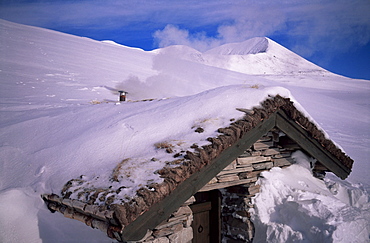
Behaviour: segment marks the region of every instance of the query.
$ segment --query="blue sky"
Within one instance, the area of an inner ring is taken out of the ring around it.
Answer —
[[[192,0],[185,1],[173,0],[85,0],[78,1],[68,0],[0,0],[0,18],[19,23],[42,27],[76,35],[88,37],[98,40],[111,40],[124,45],[136,47],[148,50],[173,44],[185,44],[201,51],[226,43],[243,41],[256,36],[266,36],[272,39],[307,59],[331,71],[348,77],[370,79],[370,0],[223,0],[214,0],[210,1]]]

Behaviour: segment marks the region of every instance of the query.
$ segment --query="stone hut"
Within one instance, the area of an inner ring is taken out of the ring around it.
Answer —
[[[294,163],[291,154],[298,149],[318,161],[312,165],[313,174],[319,178],[325,177],[325,172],[330,171],[342,179],[346,178],[351,171],[353,160],[343,153],[331,140],[327,139],[322,131],[293,105],[290,99],[278,96],[266,98],[259,107],[251,110],[238,109],[246,114],[242,119],[234,121],[227,127],[218,129],[220,136],[208,138],[210,144],[200,147],[194,145],[181,159],[175,158],[173,162],[178,166],[166,167],[156,172],[164,179],[162,183],[156,183],[138,190],[135,197],[124,203],[116,204],[108,199],[101,205],[93,203],[95,199],[106,192],[99,190],[89,192],[89,200],[83,201],[69,198],[69,188],[77,179],[68,182],[60,195],[46,193],[43,197],[50,211],[58,211],[66,217],[78,220],[91,227],[100,229],[109,237],[121,242],[222,242],[252,242],[254,234],[254,227],[247,210],[252,206],[251,198],[259,192],[259,187],[256,183],[261,173],[274,167],[285,167]]]

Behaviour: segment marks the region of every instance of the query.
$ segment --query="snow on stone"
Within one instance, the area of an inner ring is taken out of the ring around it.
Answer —
[[[253,39],[244,43],[219,47],[219,53],[201,53],[181,45],[147,52],[142,50],[65,34],[49,30],[20,25],[0,20],[0,142],[0,242],[56,242],[61,239],[67,241],[110,242],[104,235],[80,223],[49,212],[39,196],[44,193],[59,193],[64,183],[73,178],[83,177],[99,186],[104,185],[116,165],[124,159],[131,158],[131,181],[124,182],[131,186],[124,194],[130,196],[137,185],[159,179],[143,166],[154,154],[158,161],[151,164],[153,170],[162,166],[167,155],[155,148],[154,143],[168,141],[187,148],[192,142],[205,143],[193,127],[202,126],[209,137],[215,135],[216,129],[243,115],[234,109],[253,107],[269,95],[279,94],[295,98],[295,104],[311,116],[346,153],[355,160],[353,170],[346,182],[329,177],[323,182],[315,180],[303,166],[271,171],[271,176],[266,172],[261,198],[266,197],[263,191],[273,192],[274,198],[269,205],[260,204],[274,210],[279,209],[276,214],[258,214],[262,223],[259,236],[262,240],[276,235],[282,239],[299,239],[308,235],[340,242],[341,232],[356,227],[364,231],[352,231],[360,236],[369,235],[369,218],[368,195],[365,191],[370,191],[370,182],[368,178],[370,152],[368,148],[370,141],[369,101],[370,82],[366,80],[355,80],[332,74],[301,58],[292,52],[265,38]],[[304,178],[291,177],[290,182],[271,185],[270,181],[286,171],[291,175],[298,173],[305,174]],[[282,217],[278,223],[273,216],[285,211],[295,213],[298,217],[291,219]],[[117,105],[118,90],[128,91],[128,101]],[[315,227],[305,227],[304,218],[316,221]],[[227,49],[229,55],[219,55]],[[312,199],[300,201],[299,197]]]

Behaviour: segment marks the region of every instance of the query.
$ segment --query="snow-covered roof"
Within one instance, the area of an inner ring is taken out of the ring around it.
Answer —
[[[233,160],[265,133],[275,127],[282,129],[286,134],[296,140],[299,145],[328,169],[343,179],[349,175],[354,161],[344,153],[308,118],[293,105],[289,98],[284,98],[278,94],[273,97],[266,97],[266,93],[249,88],[249,92],[242,92],[247,98],[239,97],[235,91],[234,98],[250,102],[255,99],[263,101],[257,106],[238,107],[230,101],[231,113],[240,112],[244,115],[236,120],[234,116],[230,116],[228,120],[230,124],[226,127],[217,129],[217,135],[212,137],[204,131],[210,128],[201,124],[190,126],[179,126],[177,133],[172,140],[166,140],[152,145],[159,151],[153,151],[146,160],[141,159],[140,164],[136,164],[138,158],[126,158],[119,163],[107,178],[101,175],[89,180],[83,177],[73,179],[67,182],[59,196],[54,194],[43,196],[51,210],[57,210],[70,216],[75,211],[109,223],[103,230],[111,237],[115,237],[113,232],[123,235],[125,240],[137,240],[144,236],[147,229],[152,229],[201,188]],[[158,204],[164,204],[166,209],[160,209],[164,212],[154,218],[152,214],[158,212]],[[188,114],[179,112],[177,117],[178,121],[185,120]],[[146,173],[141,176],[142,180],[137,180],[138,185],[133,185],[133,174],[140,178],[140,173]],[[223,110],[216,109],[220,113],[218,117],[226,120],[227,116],[222,116]],[[157,156],[163,152],[168,156]],[[204,105],[199,108],[203,109],[208,105]],[[217,98],[222,99],[222,95],[218,95]],[[223,93],[217,89],[213,91]],[[208,100],[209,106],[213,102]],[[224,113],[230,115],[229,110]],[[139,151],[141,148],[132,148]],[[145,226],[139,225],[145,222]],[[150,121],[147,126],[151,126]]]

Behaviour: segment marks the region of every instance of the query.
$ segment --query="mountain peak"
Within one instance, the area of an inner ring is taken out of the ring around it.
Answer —
[[[322,68],[312,63],[281,45],[266,37],[257,37],[238,43],[231,43],[222,45],[212,49],[204,53],[203,58],[208,66],[209,65],[218,67],[247,74],[261,75],[262,74],[279,75],[283,74],[287,75],[307,73],[315,74],[330,73]]]
[[[263,53],[267,51],[269,44],[269,39],[265,37],[257,37],[238,43],[230,43],[222,45],[212,49],[205,52],[205,54],[222,55],[243,55],[254,54]]]

